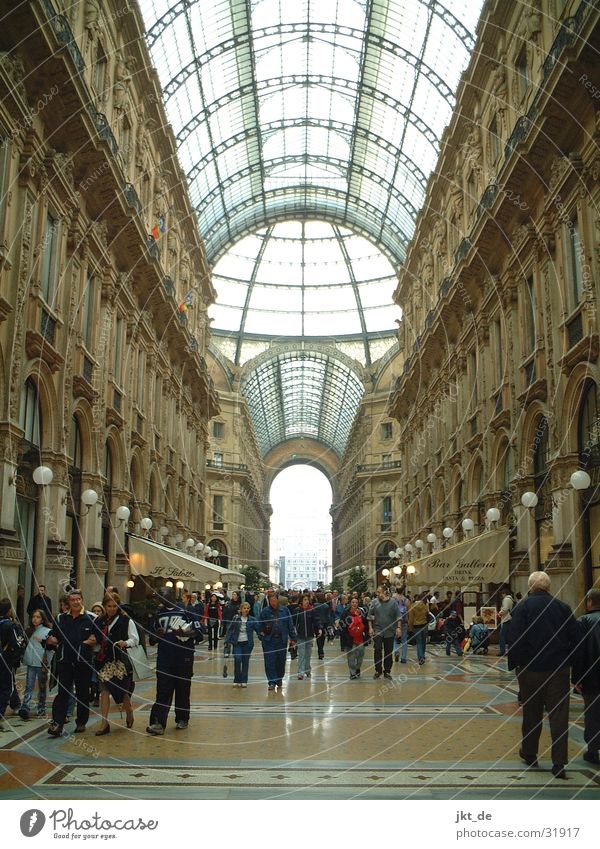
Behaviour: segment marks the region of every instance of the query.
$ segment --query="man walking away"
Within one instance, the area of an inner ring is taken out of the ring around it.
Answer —
[[[545,708],[548,714],[552,743],[552,772],[556,778],[566,779],[565,766],[568,760],[569,670],[572,652],[577,643],[578,627],[570,607],[550,594],[550,577],[544,571],[536,571],[528,577],[529,596],[515,607],[512,616],[508,644],[508,669],[516,669],[523,708],[521,757],[529,766],[538,766],[537,755]]]
[[[413,633],[417,651],[418,664],[422,666],[425,662],[426,644],[428,631],[429,617],[429,607],[426,599],[428,594],[424,592],[409,609],[408,618],[408,631]]]
[[[588,591],[585,600],[587,612],[577,622],[579,630],[578,644],[573,657],[572,679],[576,690],[584,696],[584,739],[588,747],[583,757],[587,762],[598,766],[600,762],[599,752],[600,748],[600,588],[595,588]]]
[[[374,654],[375,672],[373,678],[378,679],[383,674],[386,679],[392,679],[391,672],[393,660],[394,637],[401,638],[401,613],[395,600],[390,598],[389,591],[386,586],[380,586],[377,591],[377,597],[371,604],[368,615],[369,625],[369,636],[374,639]]]

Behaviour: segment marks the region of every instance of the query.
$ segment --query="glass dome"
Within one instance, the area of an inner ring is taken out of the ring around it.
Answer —
[[[209,310],[213,332],[235,334],[239,339],[236,361],[245,338],[319,338],[362,337],[368,353],[368,336],[393,333],[402,311],[392,303],[392,295],[397,282],[394,268],[388,258],[366,238],[338,225],[321,221],[288,221],[266,227],[241,239],[217,262],[213,270],[213,280],[218,300]]]

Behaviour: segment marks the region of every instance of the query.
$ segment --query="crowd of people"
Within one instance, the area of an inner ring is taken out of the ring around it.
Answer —
[[[313,647],[324,660],[325,643],[339,640],[340,650],[346,657],[350,681],[360,679],[368,645],[373,645],[373,678],[392,678],[393,663],[407,664],[409,644],[415,646],[418,665],[426,663],[428,642],[443,642],[446,654],[488,653],[491,636],[480,614],[466,625],[461,591],[448,591],[443,601],[432,590],[412,596],[401,586],[393,593],[388,585],[379,587],[373,599],[366,592],[339,593],[269,590],[265,593],[201,594],[183,591],[178,599],[171,587],[157,590],[160,606],[156,616],[141,628],[113,586],[107,589],[103,601],[86,610],[81,592],[74,588],[60,598],[56,615],[43,585],[27,604],[29,626],[24,630],[8,599],[0,600],[0,730],[4,730],[4,716],[9,707],[23,719],[29,719],[37,684],[37,717],[45,717],[47,692],[57,686],[47,734],[59,738],[67,721],[75,712],[75,733],[85,732],[92,704],[100,707],[101,723],[95,733],[99,736],[110,733],[109,710],[111,698],[124,711],[128,729],[135,722],[131,700],[136,678],[136,656],[148,634],[150,645],[156,645],[156,695],[146,732],[154,737],[164,735],[173,700],[176,731],[188,728],[195,649],[205,638],[212,653],[223,641],[226,677],[228,658],[233,657],[233,687],[247,689],[253,649],[260,644],[268,692],[282,692],[288,652],[297,663],[297,680],[311,679]],[[566,778],[570,685],[584,698],[586,761],[600,766],[600,589],[593,589],[586,595],[586,614],[577,620],[568,606],[550,594],[550,577],[543,571],[529,576],[529,593],[524,599],[504,588],[500,604],[499,657],[508,653],[508,667],[516,671],[523,715],[520,757],[531,767],[536,767],[544,709],[548,712],[552,742],[552,773],[558,778]],[[27,668],[22,702],[16,684],[16,672],[20,664]],[[21,594],[17,609],[24,618],[24,600]]]

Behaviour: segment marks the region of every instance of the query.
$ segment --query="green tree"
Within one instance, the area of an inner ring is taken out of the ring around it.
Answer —
[[[363,566],[358,567],[354,567],[349,573],[347,577],[347,585],[350,592],[358,592],[359,594],[367,591],[368,583],[367,575]]]
[[[329,586],[329,591],[333,592],[336,591],[339,593],[342,593],[344,588],[342,579],[339,577],[334,577]]]
[[[244,575],[245,581],[245,589],[251,591],[256,591],[260,589],[261,583],[261,577],[259,568],[255,566],[250,565],[242,567],[239,571]]]

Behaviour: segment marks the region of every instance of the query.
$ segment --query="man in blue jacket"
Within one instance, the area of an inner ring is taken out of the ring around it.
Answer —
[[[176,605],[173,590],[169,588],[164,588],[158,591],[164,603],[150,629],[150,644],[158,644],[156,669],[157,679],[157,687],[156,700],[151,710],[149,724],[145,731],[154,736],[163,736],[166,727],[168,716],[174,695],[176,730],[183,730],[189,726],[191,681],[193,674],[194,652],[196,643],[201,639],[201,621],[198,615]]]
[[[573,660],[572,679],[576,689],[584,698],[584,739],[587,744],[587,749],[582,758],[593,765],[600,766],[600,747],[600,588],[592,588],[586,595],[586,613],[577,620],[579,631],[579,641]]]
[[[268,682],[268,691],[274,691],[278,686],[281,691],[283,677],[285,673],[286,655],[288,645],[293,648],[296,644],[297,635],[292,618],[286,606],[280,606],[278,595],[272,594],[269,599],[269,604],[261,613],[259,620],[259,637],[261,641],[264,654],[265,671]]]
[[[521,757],[529,766],[538,766],[537,755],[545,708],[548,713],[552,743],[552,771],[556,778],[566,779],[565,766],[568,760],[568,732],[570,681],[569,670],[572,654],[578,640],[578,628],[570,607],[550,594],[550,577],[546,572],[538,571],[531,574],[528,581],[529,596],[514,607],[510,624],[508,658],[509,669],[516,669],[523,706]]]

